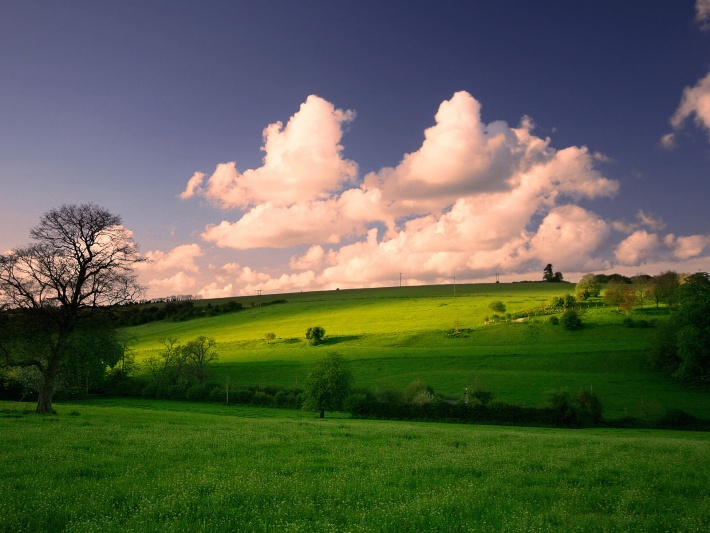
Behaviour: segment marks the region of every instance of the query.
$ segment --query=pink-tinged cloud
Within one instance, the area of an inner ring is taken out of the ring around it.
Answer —
[[[139,267],[146,271],[155,271],[178,270],[189,272],[196,272],[200,269],[194,260],[204,255],[204,253],[199,244],[187,244],[176,247],[168,252],[158,250],[146,252],[145,256],[150,262],[144,263]]]
[[[530,241],[530,254],[543,263],[549,258],[553,258],[556,264],[564,265],[565,270],[591,270],[604,268],[609,265],[596,256],[611,235],[609,224],[601,219],[595,214],[573,204],[554,208],[544,219]]]
[[[195,172],[188,182],[186,188],[180,195],[180,199],[185,199],[189,198],[193,196],[200,191],[200,187],[201,187],[204,180],[205,174],[201,172]]]
[[[644,230],[638,230],[619,243],[615,251],[615,257],[620,263],[630,265],[637,265],[642,264],[647,261],[658,257],[663,252],[664,248],[662,240],[657,233],[650,233]]]
[[[214,243],[218,246],[236,249],[273,248],[285,248],[311,242],[338,243],[342,237],[362,232],[362,224],[340,215],[336,201],[307,201],[287,207],[280,207],[267,203],[257,205],[246,213],[235,223],[224,221],[218,225],[207,227],[202,236],[204,240]]]
[[[147,296],[151,297],[172,295],[177,294],[184,294],[188,293],[197,286],[197,278],[184,272],[178,272],[171,276],[163,278],[152,278],[147,282],[150,292]]]
[[[267,201],[277,207],[289,206],[299,202],[328,198],[329,193],[337,190],[345,183],[355,178],[358,165],[342,158],[340,141],[343,134],[343,127],[354,119],[354,112],[335,109],[333,104],[311,94],[285,126],[280,122],[269,125],[263,132],[264,142],[262,149],[265,153],[262,167],[238,172],[235,162],[219,164],[204,184],[199,172],[192,176],[181,196],[187,198],[199,193],[223,208],[247,208]]]
[[[676,259],[685,260],[700,256],[706,248],[710,247],[710,236],[706,235],[699,235],[683,236],[677,237],[673,234],[669,234],[664,238],[664,242],[669,248]]]
[[[674,132],[666,135],[661,139],[662,144],[669,148],[673,147],[675,143],[675,132],[679,131],[687,119],[693,117],[695,123],[700,129],[704,129],[708,134],[709,141],[710,139],[710,72],[694,86],[685,88],[679,106],[674,114],[671,118],[670,122]]]

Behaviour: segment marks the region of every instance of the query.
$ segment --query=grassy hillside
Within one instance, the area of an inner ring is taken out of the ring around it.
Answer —
[[[302,382],[311,362],[334,349],[353,361],[357,386],[373,389],[403,388],[413,380],[424,380],[437,391],[449,395],[461,394],[465,387],[490,389],[500,399],[513,404],[542,405],[547,390],[591,388],[604,400],[606,417],[635,416],[650,419],[671,408],[683,409],[697,416],[710,417],[710,404],[707,393],[688,390],[646,367],[646,360],[654,329],[628,329],[621,324],[625,315],[601,306],[587,310],[583,330],[572,332],[550,325],[545,318],[485,325],[485,319],[494,313],[488,307],[493,300],[501,300],[512,315],[548,304],[553,297],[574,291],[574,285],[550,283],[459,285],[455,286],[406,287],[334,291],[260,297],[263,305],[274,299],[286,299],[286,303],[259,306],[259,298],[242,298],[244,305],[257,305],[232,314],[180,322],[157,322],[128,329],[137,339],[138,360],[159,352],[161,339],[169,335],[185,342],[201,334],[217,339],[220,362],[215,367],[215,381],[230,381],[233,385],[272,384],[295,386]],[[304,340],[305,329],[318,324],[326,329],[327,343],[313,348]],[[633,312],[631,317],[666,320],[666,312],[648,308]],[[278,338],[269,345],[264,339],[266,332],[273,332]],[[462,333],[452,337],[449,332],[458,327]]]
[[[710,450],[708,433],[623,430],[564,430],[330,419],[318,420],[302,412],[155,401],[99,401],[58,405],[61,415],[49,418],[25,414],[26,405],[0,402],[0,480],[0,531],[26,532],[45,531],[110,532],[137,531],[386,531],[710,531]]]

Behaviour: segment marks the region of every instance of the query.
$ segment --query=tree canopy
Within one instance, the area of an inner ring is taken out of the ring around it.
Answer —
[[[303,402],[303,409],[319,412],[320,418],[323,418],[326,410],[334,410],[341,409],[343,401],[350,394],[353,378],[350,362],[336,352],[330,352],[326,357],[317,362],[306,378],[304,385]]]

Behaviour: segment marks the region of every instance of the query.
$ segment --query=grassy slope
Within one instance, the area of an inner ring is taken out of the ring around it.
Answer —
[[[571,332],[550,325],[542,318],[530,322],[484,325],[485,317],[493,314],[487,306],[494,300],[504,301],[510,314],[547,304],[552,298],[575,290],[572,284],[458,284],[454,298],[452,286],[411,287],[281,295],[288,303],[249,308],[237,313],[179,323],[153,323],[128,330],[140,340],[136,347],[140,359],[160,351],[160,339],[170,335],[184,342],[202,334],[216,339],[219,344],[220,363],[216,366],[217,380],[228,380],[235,385],[263,384],[298,385],[305,376],[311,361],[334,349],[354,361],[357,386],[369,388],[404,388],[410,381],[422,379],[437,391],[451,395],[460,394],[465,387],[489,389],[506,402],[533,405],[543,404],[545,391],[564,388],[573,392],[582,387],[591,387],[604,400],[606,417],[624,416],[655,417],[670,408],[680,408],[698,416],[710,417],[708,394],[691,391],[646,368],[645,361],[654,330],[621,327],[622,315],[605,308],[588,310],[583,331]],[[306,327],[317,325],[325,327],[329,341],[322,347],[310,347],[303,338]],[[445,333],[456,326],[469,330],[454,339]],[[654,308],[635,312],[636,317],[653,318]],[[267,345],[263,338],[268,331],[277,334],[277,341]],[[265,303],[277,297],[261,296]],[[257,298],[247,298],[243,303],[257,302]]]
[[[26,405],[0,402],[0,480],[0,531],[272,531],[708,531],[710,527],[710,450],[707,433],[634,430],[565,430],[330,419],[321,421],[306,413],[227,406],[148,401],[104,401],[58,404],[60,415],[49,418],[23,414]]]

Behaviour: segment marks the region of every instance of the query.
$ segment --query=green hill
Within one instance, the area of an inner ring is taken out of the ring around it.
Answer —
[[[311,362],[333,349],[353,361],[357,387],[373,389],[403,388],[414,380],[424,380],[436,391],[455,398],[467,387],[488,389],[504,402],[534,406],[543,405],[546,391],[564,389],[575,392],[580,388],[591,388],[602,398],[607,419],[626,415],[651,419],[674,407],[700,417],[710,418],[710,404],[707,393],[687,389],[647,366],[647,358],[655,328],[629,328],[621,324],[626,315],[596,303],[584,312],[584,328],[573,332],[550,324],[547,316],[532,316],[517,322],[514,317],[547,306],[553,297],[575,292],[573,285],[562,283],[514,283],[382,288],[255,296],[236,299],[246,307],[238,312],[180,322],[155,322],[126,329],[136,340],[137,361],[160,352],[162,338],[175,337],[184,343],[200,335],[217,339],[220,362],[214,366],[213,382],[229,382],[233,385],[266,385],[299,386]],[[308,326],[324,326],[327,336],[324,346],[310,346],[303,337]],[[667,310],[648,307],[632,311],[632,319],[667,320]],[[492,323],[489,303],[502,300],[511,319]],[[274,332],[276,340],[267,344],[265,333]],[[216,302],[195,302],[204,308]]]

